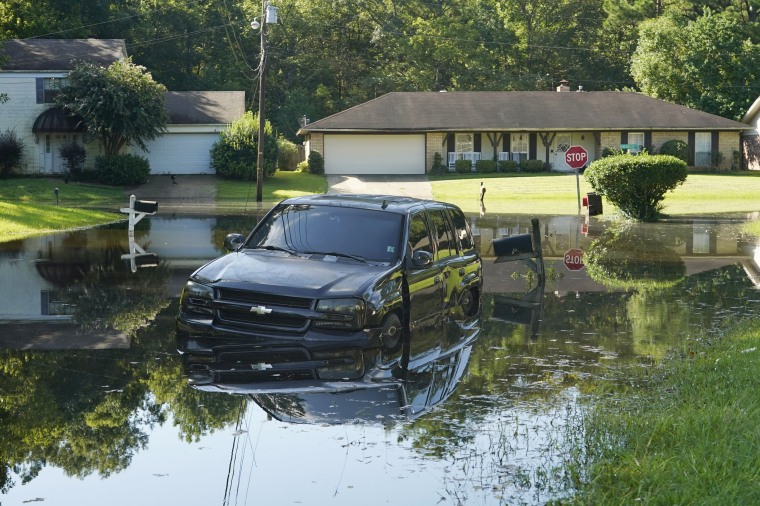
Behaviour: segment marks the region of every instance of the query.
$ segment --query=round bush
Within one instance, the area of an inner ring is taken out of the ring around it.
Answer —
[[[308,157],[308,167],[309,173],[319,175],[324,174],[325,170],[324,165],[324,159],[320,152],[315,151],[311,151]]]
[[[150,166],[147,159],[140,156],[129,154],[120,154],[111,156],[98,156],[95,161],[95,167],[98,179],[101,183],[115,186],[130,185],[134,185],[147,183],[150,172]]]
[[[675,157],[667,155],[622,155],[606,157],[592,162],[583,174],[596,193],[604,196],[625,215],[630,218],[642,221],[656,221],[660,212],[665,194],[683,183],[687,176],[686,163]]]
[[[498,170],[501,172],[516,172],[518,169],[518,162],[514,160],[499,160],[498,163]]]
[[[455,169],[457,173],[472,173],[472,160],[456,160],[455,165]]]
[[[232,179],[252,180],[256,174],[256,165],[258,161],[258,115],[253,115],[251,111],[247,111],[242,117],[234,122],[220,134],[220,140],[213,145],[211,151],[211,165],[219,176]],[[278,143],[273,133],[271,125],[267,120],[265,124],[264,137],[264,157],[263,170],[265,177],[275,174],[278,156]]]
[[[661,147],[658,154],[665,155],[669,155],[678,158],[688,164],[689,163],[690,153],[689,148],[687,143],[681,140],[672,139],[665,142]]]

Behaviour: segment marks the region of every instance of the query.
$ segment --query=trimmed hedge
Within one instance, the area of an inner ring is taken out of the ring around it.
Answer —
[[[544,162],[540,160],[525,160],[520,163],[520,167],[521,171],[526,172],[541,172],[544,168]]]
[[[461,173],[472,173],[472,160],[456,160],[455,164],[455,168],[456,172]]]
[[[150,172],[150,166],[147,159],[138,155],[126,154],[120,154],[111,156],[98,156],[95,160],[95,168],[98,180],[104,184],[115,186],[121,186],[142,184],[147,183]]]
[[[622,155],[606,157],[592,162],[583,174],[596,193],[604,196],[625,215],[630,218],[642,221],[656,221],[662,207],[662,201],[666,193],[686,181],[687,173],[686,163],[676,157],[668,155]]]
[[[324,163],[324,159],[320,152],[315,151],[311,151],[308,157],[308,170],[310,174],[320,175],[324,174],[325,170]]]
[[[690,151],[687,143],[681,140],[671,139],[662,144],[658,154],[674,156],[688,164],[690,161]]]
[[[514,160],[499,160],[498,163],[498,168],[499,172],[515,172],[518,170],[519,166],[518,162]]]
[[[433,161],[430,172],[433,175],[443,175],[448,173],[448,169],[447,165],[443,163],[443,158],[440,152],[436,152],[433,157]]]
[[[496,161],[492,160],[478,160],[476,163],[476,171],[479,173],[492,173],[496,172],[497,166]]]

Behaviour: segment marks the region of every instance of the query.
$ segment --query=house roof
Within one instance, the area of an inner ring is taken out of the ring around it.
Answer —
[[[364,132],[489,131],[640,130],[745,130],[749,126],[739,122],[631,92],[558,92],[548,91],[526,92],[522,91],[500,92],[392,92],[305,126],[299,130],[299,134],[314,132]]]
[[[127,56],[125,41],[121,39],[26,39],[24,40],[9,40],[0,45],[0,69],[4,71],[68,71],[74,69],[74,62],[82,60],[100,65],[107,66],[116,61]]]
[[[187,92],[167,92],[166,97],[166,107],[169,117],[169,124],[230,124],[245,113],[245,91],[189,91]]]

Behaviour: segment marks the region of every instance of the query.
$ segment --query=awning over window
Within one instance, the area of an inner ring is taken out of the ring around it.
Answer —
[[[32,133],[78,133],[84,131],[84,123],[80,116],[68,114],[60,107],[52,107],[41,113],[35,121],[32,128]]]

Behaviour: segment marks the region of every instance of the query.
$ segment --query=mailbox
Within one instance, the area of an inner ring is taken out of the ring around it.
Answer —
[[[153,253],[147,253],[143,254],[138,254],[134,256],[134,260],[136,268],[157,267],[158,265],[158,258],[157,254]]]
[[[143,213],[152,215],[156,213],[158,209],[158,203],[155,201],[150,201],[136,200],[134,203],[133,210],[138,213]]]

